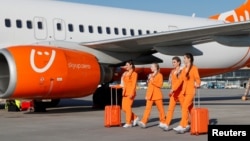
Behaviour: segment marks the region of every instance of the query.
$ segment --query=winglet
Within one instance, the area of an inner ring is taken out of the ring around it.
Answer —
[[[213,19],[222,20],[226,22],[237,22],[250,20],[250,0],[246,0],[242,5],[237,8],[233,10],[229,11],[219,14],[214,15],[209,17],[209,18]]]

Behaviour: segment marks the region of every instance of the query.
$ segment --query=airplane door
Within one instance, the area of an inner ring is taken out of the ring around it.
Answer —
[[[47,37],[47,26],[46,19],[42,17],[35,17],[34,20],[35,37],[36,39],[41,40],[45,40]]]
[[[53,20],[54,30],[54,36],[55,40],[65,40],[66,38],[66,31],[65,22],[61,19],[55,19]]]

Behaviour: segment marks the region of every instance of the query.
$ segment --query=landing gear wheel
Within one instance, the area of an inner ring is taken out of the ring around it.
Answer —
[[[60,100],[61,99],[52,99],[51,102],[46,102],[45,101],[46,105],[45,104],[46,108],[53,107],[55,107],[59,104]]]
[[[49,102],[44,102],[41,100],[34,100],[34,112],[46,112],[46,108],[56,107],[59,103],[60,101],[60,99],[53,99]]]
[[[34,112],[46,112],[46,104],[40,100],[34,100]]]

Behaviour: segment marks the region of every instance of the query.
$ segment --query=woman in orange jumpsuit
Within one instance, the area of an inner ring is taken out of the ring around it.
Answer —
[[[151,66],[151,71],[153,72],[149,75],[148,80],[148,86],[145,99],[146,99],[146,106],[143,117],[142,117],[141,121],[138,122],[138,125],[143,128],[145,128],[149,118],[152,106],[155,103],[158,109],[159,113],[159,118],[160,122],[159,127],[165,120],[165,115],[163,103],[163,95],[161,90],[163,83],[163,76],[159,71],[160,69],[158,64],[157,63],[153,63]]]
[[[184,100],[182,103],[182,117],[179,126],[173,129],[179,133],[184,133],[188,131],[190,127],[188,124],[189,118],[189,109],[192,104],[193,104],[193,100],[195,96],[196,90],[200,85],[200,81],[201,82],[199,74],[198,69],[193,63],[194,59],[192,54],[190,53],[186,53],[184,56],[184,60],[185,66],[182,70],[182,72],[180,76],[181,81],[179,81],[179,84],[173,87],[171,91],[173,92],[177,91],[178,88],[181,84],[182,82],[182,87],[181,94],[185,95],[184,96]]]
[[[121,79],[122,83],[123,90],[122,95],[122,109],[125,113],[126,117],[126,124],[124,124],[123,128],[128,128],[134,126],[136,126],[139,120],[138,116],[133,113],[132,110],[132,106],[136,95],[137,77],[137,73],[133,70],[135,70],[135,67],[132,61],[128,61],[125,66],[126,71],[123,74]],[[133,122],[133,125],[130,123]]]
[[[169,126],[171,122],[173,115],[174,110],[177,103],[178,102],[180,102],[181,105],[184,99],[184,96],[182,95],[180,95],[181,89],[183,87],[179,86],[177,90],[173,93],[170,93],[169,96],[169,102],[168,109],[165,122],[164,123],[164,124],[160,127],[166,131],[170,130],[169,129]],[[172,58],[172,64],[174,68],[172,70],[169,76],[169,82],[171,85],[171,87],[176,87],[177,84],[178,86],[178,81],[180,81],[180,77],[181,71],[182,70],[180,66],[181,64],[181,59],[178,57],[176,56]]]

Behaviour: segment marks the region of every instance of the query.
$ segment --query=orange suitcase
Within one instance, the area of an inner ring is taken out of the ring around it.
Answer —
[[[206,133],[208,132],[209,118],[209,112],[207,108],[201,107],[200,108],[200,103],[199,90],[198,93],[198,107],[194,107],[191,112],[191,132],[190,130],[191,135],[207,134]]]
[[[191,114],[191,129],[190,133],[194,135],[205,134],[208,132],[208,128],[209,120],[208,110],[207,108],[203,108],[199,107],[200,108],[196,108],[192,109]]]
[[[119,105],[117,105],[117,88],[116,91],[116,103],[114,106],[112,103],[113,103],[112,100],[113,102],[112,95],[112,88],[111,88],[111,105],[109,105],[105,106],[104,122],[104,126],[106,127],[117,126],[121,126],[121,109]]]

